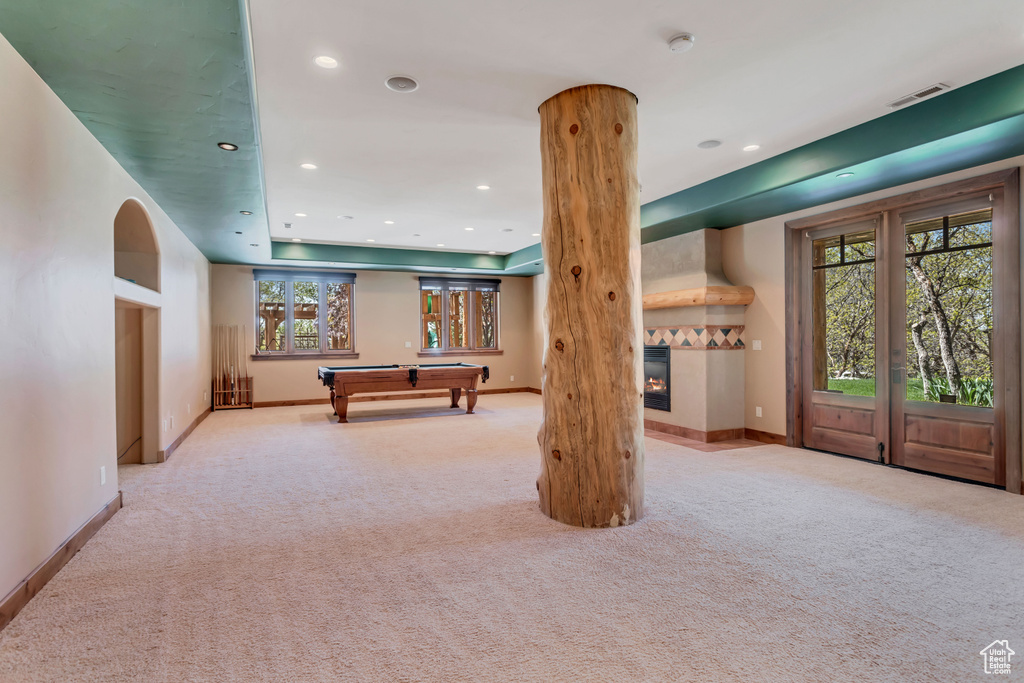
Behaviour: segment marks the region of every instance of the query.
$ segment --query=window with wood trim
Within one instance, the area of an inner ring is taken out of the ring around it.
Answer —
[[[499,280],[430,278],[420,278],[421,353],[451,353],[498,350],[498,304]]]
[[[353,291],[355,274],[300,271],[282,271],[254,269],[256,300],[256,354],[291,355],[334,353],[341,355],[354,352],[353,313]]]

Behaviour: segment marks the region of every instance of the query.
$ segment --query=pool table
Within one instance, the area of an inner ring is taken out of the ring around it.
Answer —
[[[473,413],[477,400],[477,380],[485,382],[489,379],[489,367],[462,363],[447,364],[354,366],[318,367],[318,377],[330,391],[331,404],[339,418],[339,424],[348,422],[347,418],[348,398],[354,394],[362,393],[422,390],[443,388],[449,390],[452,408],[458,407],[462,391],[467,391],[467,414]]]

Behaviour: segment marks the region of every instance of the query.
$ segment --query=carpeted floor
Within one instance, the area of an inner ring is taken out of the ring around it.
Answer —
[[[349,425],[332,425],[324,405],[216,413],[205,421],[165,465],[121,468],[126,505],[0,635],[0,680],[105,681],[379,681],[970,680],[983,678],[980,650],[998,637],[1024,654],[1024,497],[827,455],[767,446],[706,453],[647,439],[647,516],[634,526],[612,530],[578,530],[542,517],[536,506],[538,396],[514,394],[482,396],[475,417],[449,409],[443,400],[351,404]]]

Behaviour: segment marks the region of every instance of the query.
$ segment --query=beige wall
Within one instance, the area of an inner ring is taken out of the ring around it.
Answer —
[[[114,273],[113,220],[124,201],[133,196],[143,203],[155,226],[162,254],[161,414],[175,417],[175,427],[159,434],[161,448],[172,441],[201,410],[209,379],[208,262],[1,36],[0,39],[0,123],[0,309],[0,425],[0,595],[1,599],[117,493],[116,450]],[[100,467],[106,467],[106,484],[100,484]]]
[[[543,389],[543,365],[546,342],[545,315],[547,288],[547,273],[544,272],[531,278],[532,282],[532,318],[531,322],[533,338],[533,361],[531,365],[529,376],[532,387]]]
[[[499,332],[502,354],[446,356],[436,359],[419,357],[419,317],[418,274],[380,271],[356,271],[355,294],[355,338],[359,359],[342,361],[309,359],[262,360],[249,362],[249,372],[254,378],[255,400],[261,402],[327,398],[325,390],[317,378],[317,367],[324,364],[341,365],[403,364],[441,362],[462,362],[489,365],[491,378],[481,389],[535,386],[536,370],[533,327],[533,278],[501,277]],[[212,270],[212,324],[246,325],[247,348],[254,348],[253,336],[255,309],[253,272],[251,266],[213,265]]]
[[[963,179],[1024,165],[1024,156],[869,194],[724,230],[722,234],[723,256],[725,275],[736,284],[752,286],[756,291],[755,301],[748,307],[745,321],[748,349],[745,353],[746,399],[745,403],[746,427],[779,434],[786,433],[785,357],[786,353],[785,322],[785,273],[784,232],[787,221]],[[762,341],[762,351],[752,351],[753,339]],[[755,406],[762,406],[763,417],[755,417]]]

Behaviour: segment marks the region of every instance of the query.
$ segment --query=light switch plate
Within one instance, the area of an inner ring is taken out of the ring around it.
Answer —
[[[753,340],[753,350],[757,351],[762,350],[762,344],[761,340],[757,339]]]
[[[756,406],[755,410],[755,414],[758,418],[762,417],[762,407],[760,406]]]
[[[406,341],[405,344],[405,348],[410,348],[412,347],[412,343],[410,341]]]

